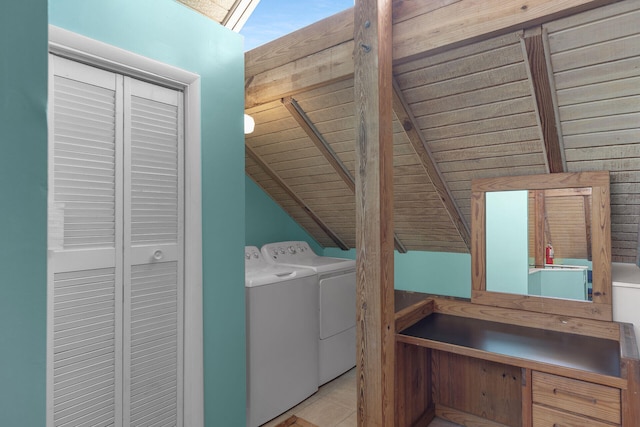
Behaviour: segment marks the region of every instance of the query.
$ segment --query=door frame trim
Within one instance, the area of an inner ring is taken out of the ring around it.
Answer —
[[[203,331],[202,282],[202,224],[201,143],[200,76],[196,74],[72,32],[49,24],[49,53],[57,55],[93,66],[183,91],[184,95],[184,205],[185,209],[184,216],[184,353],[183,380],[184,384],[183,421],[184,426],[203,427],[204,423]],[[52,366],[47,360],[47,425],[53,426],[52,377]],[[47,356],[49,355],[52,342],[52,333],[49,329],[51,307],[48,306]],[[52,111],[48,109],[48,123],[52,120]],[[49,262],[47,266],[49,278]]]

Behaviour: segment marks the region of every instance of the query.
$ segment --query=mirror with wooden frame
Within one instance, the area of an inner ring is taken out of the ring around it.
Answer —
[[[472,181],[472,302],[481,304],[553,314],[612,321],[610,201],[609,172],[582,172],[481,179]]]

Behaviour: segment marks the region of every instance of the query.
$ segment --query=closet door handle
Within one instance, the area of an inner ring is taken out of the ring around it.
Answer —
[[[156,250],[155,252],[154,250],[153,256],[154,260],[159,261],[163,259],[164,257],[164,253],[160,250]]]

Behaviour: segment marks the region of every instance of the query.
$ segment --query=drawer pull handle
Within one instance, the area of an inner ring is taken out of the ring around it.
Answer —
[[[577,393],[556,388],[554,388],[553,391],[554,394],[562,394],[589,402],[594,405],[597,404],[597,399]]]

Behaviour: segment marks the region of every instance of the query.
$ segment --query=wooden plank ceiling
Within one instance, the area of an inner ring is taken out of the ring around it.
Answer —
[[[469,252],[470,196],[472,178],[597,170],[611,171],[612,249],[613,261],[634,262],[637,253],[640,206],[640,1],[625,0],[582,12],[587,2],[576,1],[573,15],[555,20],[536,16],[554,16],[554,11],[535,7],[543,1],[531,1],[525,25],[517,25],[514,17],[525,10],[506,4],[485,12],[467,6],[460,0],[394,3],[394,224],[397,250]],[[255,132],[246,136],[246,173],[322,245],[350,248],[355,246],[355,131],[353,73],[353,10],[349,10],[246,53],[246,112],[256,120]],[[502,27],[462,26],[471,13],[503,14]]]
[[[220,24],[234,31],[239,32],[257,5],[260,0],[176,0],[193,9]]]

